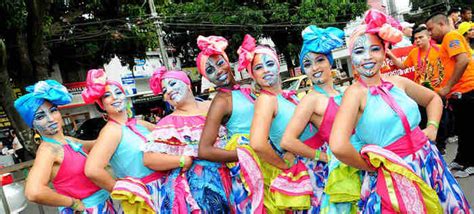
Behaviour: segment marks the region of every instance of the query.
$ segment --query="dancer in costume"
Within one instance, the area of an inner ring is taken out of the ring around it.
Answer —
[[[90,153],[85,169],[86,174],[94,183],[110,192],[113,199],[120,200],[125,213],[133,213],[137,212],[146,213],[154,213],[159,210],[160,204],[160,187],[164,177],[164,173],[154,171],[143,164],[143,153],[139,147],[147,142],[146,135],[148,135],[153,125],[143,121],[137,121],[133,116],[129,116],[127,109],[127,100],[123,89],[121,85],[115,81],[107,80],[105,72],[101,69],[93,69],[88,71],[87,78],[87,85],[82,94],[85,103],[97,103],[101,109],[105,111],[108,121],[100,133],[96,143]],[[113,178],[106,169],[109,163],[117,180]]]
[[[381,78],[380,72],[385,56],[385,44],[398,42],[402,38],[397,21],[376,10],[369,10],[365,16],[365,22],[354,30],[350,38],[349,48],[352,58],[352,62],[360,77],[359,81],[349,87],[345,92],[341,106],[336,116],[330,138],[330,148],[337,158],[347,164],[370,172],[363,179],[360,208],[363,213],[398,212],[403,213],[471,213],[470,208],[460,186],[449,171],[444,160],[436,147],[429,141],[435,139],[438,125],[442,110],[442,103],[440,98],[432,91],[405,78],[394,76]],[[427,129],[421,130],[418,126],[420,119],[420,115],[417,104],[426,107],[428,118]],[[352,145],[349,139],[353,129],[361,145]],[[363,147],[359,152],[356,148]]]
[[[298,101],[294,93],[288,93],[281,90],[281,80],[279,75],[280,67],[279,61],[277,55],[274,50],[266,46],[256,46],[256,40],[249,35],[246,35],[242,44],[238,51],[239,55],[239,70],[246,69],[260,88],[260,94],[255,103],[255,110],[250,132],[250,144],[257,154],[261,161],[261,169],[263,173],[265,188],[264,203],[265,207],[269,213],[276,213],[285,212],[285,210],[306,210],[310,208],[310,198],[312,191],[308,173],[304,164],[298,161],[293,168],[294,157],[291,153],[287,153],[281,148],[280,143],[282,136],[293,113]],[[315,134],[315,128],[308,125],[300,137],[301,140],[307,140]],[[301,179],[293,180],[296,176],[301,176]]]
[[[263,207],[263,192],[259,192],[259,189],[255,189],[252,185],[258,178],[263,179],[258,172],[254,171],[247,173],[253,175],[246,178],[245,180],[243,171],[252,169],[249,165],[256,162],[248,156],[241,156],[250,153],[248,143],[250,128],[254,112],[253,105],[254,99],[250,88],[241,86],[236,84],[225,49],[228,43],[225,38],[217,36],[211,36],[207,37],[199,36],[197,40],[197,44],[201,51],[196,60],[198,70],[202,76],[217,86],[218,93],[214,97],[208,113],[199,146],[199,157],[210,161],[221,162],[227,162],[232,176],[232,196],[236,209],[236,213],[251,213],[260,212]],[[215,140],[218,136],[221,125],[226,126],[228,139],[224,149],[214,146]],[[238,162],[238,156],[237,147],[240,147],[241,157],[242,161],[248,161],[245,165]],[[247,180],[247,189],[241,181]]]
[[[30,201],[41,204],[60,207],[58,213],[74,213],[79,210],[82,213],[115,213],[114,207],[107,191],[103,190],[88,179],[84,173],[84,167],[86,162],[87,156],[86,152],[90,151],[93,145],[92,141],[81,141],[64,135],[62,128],[63,122],[61,114],[58,109],[58,106],[67,104],[71,102],[72,96],[68,93],[67,89],[55,80],[45,80],[37,83],[26,88],[27,94],[22,96],[15,101],[14,106],[28,126],[34,128],[36,132],[41,135],[40,144],[36,154],[36,158],[27,178],[25,194]],[[49,187],[48,182],[52,183],[54,190]]]
[[[342,99],[343,90],[335,85],[331,75],[331,67],[334,61],[331,52],[334,49],[343,45],[344,41],[344,32],[338,28],[330,27],[323,29],[313,25],[307,27],[302,31],[303,45],[300,55],[300,62],[301,68],[312,81],[314,86],[313,90],[304,97],[298,105],[293,116],[288,125],[281,142],[281,147],[286,150],[300,156],[311,160],[320,161],[328,161],[326,154],[333,121]],[[326,189],[325,201],[323,202],[323,192],[327,177],[328,169],[325,165],[325,162],[318,164],[323,167],[319,167],[320,171],[315,171],[313,186],[315,203],[320,209],[315,213],[348,213],[358,200],[360,193],[353,187],[358,185],[360,190],[360,182],[358,170],[341,163],[331,155],[329,165],[329,172],[334,172]],[[306,127],[309,121],[318,128],[316,138],[311,145],[305,144],[298,138]],[[334,195],[331,201],[344,202],[353,202],[351,203],[338,203],[329,205],[329,200],[328,193]],[[343,194],[336,193],[346,192]]]
[[[144,160],[145,165],[155,170],[171,170],[163,186],[163,203],[161,207],[161,213],[190,213],[194,212],[211,213],[233,213],[233,208],[230,203],[231,182],[230,173],[226,166],[221,163],[198,159],[198,147],[210,103],[209,101],[197,102],[190,89],[191,81],[183,71],[168,71],[163,67],[154,72],[150,80],[150,87],[155,94],[163,94],[164,100],[174,106],[174,112],[160,120],[156,125],[151,135],[151,141],[142,148],[145,153]],[[215,146],[222,148],[225,142],[224,138],[226,134],[224,127],[219,128],[218,137],[214,139]]]

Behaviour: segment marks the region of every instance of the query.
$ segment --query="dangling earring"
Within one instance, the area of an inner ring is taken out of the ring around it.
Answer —
[[[34,129],[34,134],[33,139],[35,143],[39,145],[41,141],[41,135],[35,130]]]
[[[103,120],[107,122],[108,120],[108,116],[105,112],[102,116]]]

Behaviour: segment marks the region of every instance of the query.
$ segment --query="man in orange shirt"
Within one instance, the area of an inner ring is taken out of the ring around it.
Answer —
[[[414,82],[424,86],[433,90],[439,90],[439,86],[444,76],[444,69],[439,57],[440,46],[436,44],[432,44],[430,35],[425,26],[418,26],[414,32],[414,42],[416,47],[411,50],[406,58],[403,62],[389,50],[386,51],[388,57],[392,60],[393,64],[399,68],[404,69],[414,66],[415,70],[414,75]],[[436,139],[436,145],[442,154],[445,154],[446,140],[449,137],[450,123],[449,119],[452,114],[448,108],[443,108],[443,115],[440,121],[439,128]],[[418,106],[421,114],[420,128],[424,128],[427,121],[426,111],[424,107]]]
[[[440,48],[439,45],[433,44],[430,43],[431,38],[428,31],[425,27],[417,27],[414,32],[414,42],[416,47],[411,50],[408,55],[404,62],[403,62],[397,57],[389,50],[387,50],[387,55],[398,68],[404,69],[410,67],[415,66],[415,70],[414,81],[417,83],[433,90],[435,89],[439,89],[439,86],[444,76],[444,70],[441,62],[439,56],[439,52]]]
[[[465,177],[474,174],[474,157],[470,154],[474,147],[474,134],[472,134],[472,123],[474,119],[474,61],[469,52],[469,46],[463,36],[456,31],[451,29],[449,25],[448,18],[443,14],[434,14],[426,20],[427,30],[431,33],[432,38],[441,43],[440,54],[440,58],[444,66],[445,75],[442,81],[438,92],[441,97],[447,97],[452,104],[455,117],[455,128],[458,135],[458,152],[454,161],[451,166],[463,166],[463,170],[456,172],[454,176],[461,177]]]

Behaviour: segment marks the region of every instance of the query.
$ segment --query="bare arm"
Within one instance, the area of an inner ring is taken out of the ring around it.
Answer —
[[[56,157],[57,157],[60,150],[59,146],[45,145],[40,145],[37,151],[36,157],[33,165],[29,173],[26,183],[25,190],[25,194],[28,200],[33,202],[50,206],[61,206],[68,207],[72,205],[73,201],[72,197],[65,196],[58,193],[51,189],[48,184],[51,178],[52,169],[54,165]]]
[[[218,136],[219,129],[225,117],[232,113],[232,104],[230,100],[231,100],[231,96],[227,95],[228,94],[219,93],[214,99],[210,107],[206,120],[199,144],[199,158],[205,159],[210,161],[221,162],[233,162],[238,160],[236,151],[230,151],[219,148],[213,146]]]
[[[439,92],[440,96],[445,96],[449,93],[456,83],[460,80],[464,73],[470,61],[469,57],[468,57],[467,53],[460,53],[460,54],[453,56],[455,58],[456,62],[455,64],[453,73],[451,77],[448,81],[445,87],[442,88]]]
[[[147,121],[141,120],[137,120],[137,124],[141,125],[148,129],[149,131],[153,131],[155,125]]]
[[[286,169],[288,168],[284,160],[277,155],[271,146],[268,139],[269,137],[269,133],[272,121],[277,108],[277,98],[274,96],[262,94],[256,99],[255,106],[254,118],[252,122],[250,133],[250,145],[261,159],[281,169]]]
[[[85,171],[86,176],[97,185],[102,188],[110,192],[111,192],[116,182],[114,178],[107,172],[105,168],[106,168],[121,139],[122,135],[122,131],[120,126],[109,122],[101,131],[97,140],[96,144],[90,152],[86,162]]]
[[[157,171],[164,171],[173,169],[181,167],[180,166],[180,160],[181,156],[165,154],[166,153],[152,152],[145,152],[144,155],[144,165],[147,167]],[[185,156],[185,165],[183,168],[187,169],[191,166],[192,162],[192,158],[188,156]]]
[[[329,145],[336,158],[348,165],[360,169],[370,171],[371,169],[364,159],[361,156],[350,142],[350,138],[357,122],[361,106],[361,98],[365,97],[363,91],[360,87],[359,83],[355,83],[346,90],[340,107],[336,115],[330,137]]]
[[[282,139],[280,146],[284,149],[290,152],[310,159],[314,159],[316,151],[302,142],[299,137],[304,130],[306,126],[311,119],[315,112],[315,105],[319,105],[317,101],[318,97],[314,93],[310,93],[303,98],[296,108],[295,112],[288,125]],[[321,153],[320,160],[327,162],[327,157],[325,153]]]
[[[397,57],[388,49],[386,51],[387,56],[391,59],[395,66],[401,69],[405,69],[406,67],[401,60]]]

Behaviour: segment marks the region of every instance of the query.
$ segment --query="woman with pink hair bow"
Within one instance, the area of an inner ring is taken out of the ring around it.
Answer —
[[[255,177],[256,172],[244,173],[249,167],[249,163],[244,161],[255,161],[251,158],[244,157],[243,155],[248,154],[242,147],[249,148],[242,144],[248,144],[250,128],[254,112],[253,107],[254,98],[251,91],[250,87],[239,86],[236,82],[228,58],[225,52],[227,45],[227,40],[219,36],[208,36],[210,37],[198,36],[197,43],[201,51],[198,56],[196,61],[198,69],[202,76],[217,86],[218,91],[211,104],[201,138],[199,148],[199,157],[210,161],[221,162],[226,162],[230,170],[232,177],[232,196],[236,209],[236,213],[252,213],[259,212],[258,199],[257,195],[264,195],[259,193],[258,189],[253,188],[252,181]],[[218,132],[221,126],[225,126],[229,137],[224,148],[214,147],[215,140],[218,136]],[[238,151],[238,147],[241,152],[240,158],[243,162],[239,162]],[[243,180],[249,181],[244,185]],[[254,176],[245,178],[250,174]]]
[[[151,141],[142,148],[145,153],[144,160],[145,165],[155,170],[170,171],[162,189],[163,201],[160,211],[162,213],[230,213],[234,211],[230,198],[231,185],[229,169],[221,163],[198,159],[199,141],[206,118],[210,103],[209,101],[197,101],[193,95],[190,86],[191,82],[185,73],[181,71],[168,71],[163,67],[154,72],[150,80],[150,87],[155,94],[163,94],[164,100],[174,106],[174,112],[161,119],[156,125],[151,134]],[[224,128],[220,127],[218,133],[213,143],[217,147],[222,148],[226,134]]]
[[[360,208],[363,213],[471,213],[470,208],[459,185],[449,171],[443,158],[431,140],[435,139],[442,108],[441,99],[432,91],[405,78],[397,76],[381,77],[380,70],[385,58],[385,49],[388,43],[395,43],[400,41],[402,36],[398,23],[392,18],[376,10],[368,10],[365,15],[365,22],[354,30],[350,38],[349,45],[353,65],[360,76],[359,81],[350,86],[344,94],[342,102],[335,119],[329,142],[331,150],[338,159],[348,165],[367,171],[362,184]],[[420,119],[418,105],[426,107],[428,118],[427,129],[421,130],[418,126]],[[358,141],[349,141],[354,129]]]
[[[82,97],[86,103],[97,103],[107,116],[107,122],[103,129],[101,130],[96,142],[89,155],[85,168],[85,174],[97,185],[110,192],[113,199],[120,200],[125,213],[133,213],[139,211],[142,213],[152,213],[157,212],[161,204],[159,189],[166,174],[160,172],[156,172],[143,164],[143,153],[139,148],[147,142],[146,136],[151,132],[153,125],[143,121],[137,121],[133,116],[128,114],[128,101],[120,84],[114,81],[108,80],[105,73],[102,69],[93,69],[88,71],[86,88],[82,93]],[[110,175],[106,169],[109,163],[115,176]]]
[[[309,209],[311,205],[310,198],[313,195],[311,183],[305,164],[291,154],[282,149],[280,145],[283,134],[292,116],[298,102],[298,100],[294,93],[286,92],[281,89],[280,66],[278,57],[274,50],[266,46],[257,46],[254,38],[249,35],[246,35],[243,42],[238,51],[239,55],[239,70],[246,69],[261,90],[259,96],[255,102],[255,110],[250,131],[250,145],[253,149],[260,160],[260,168],[263,174],[264,180],[264,206],[269,213],[283,213],[290,210],[305,210]],[[299,137],[303,141],[309,140],[315,133],[315,128],[308,124],[305,129]]]

